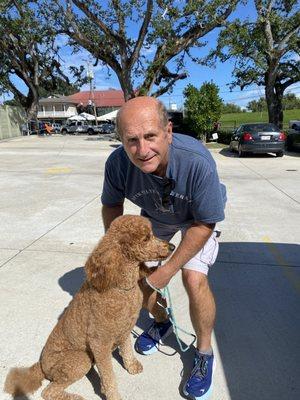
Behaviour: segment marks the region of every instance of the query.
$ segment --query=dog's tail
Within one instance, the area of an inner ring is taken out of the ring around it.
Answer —
[[[14,396],[20,396],[35,392],[41,385],[43,380],[45,377],[39,361],[28,368],[14,368],[10,370],[6,378],[4,386],[4,391]]]

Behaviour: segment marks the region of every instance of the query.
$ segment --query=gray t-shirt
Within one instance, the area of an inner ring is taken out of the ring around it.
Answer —
[[[105,168],[105,177],[101,199],[103,205],[112,206],[117,204],[127,198],[142,209],[142,215],[146,216],[153,220],[163,224],[185,226],[194,222],[215,223],[223,220],[226,200],[226,189],[224,185],[220,184],[214,160],[207,149],[197,140],[188,136],[174,133],[172,143],[169,149],[169,159],[165,179],[152,174],[145,174],[131,162],[122,146],[116,149],[107,160]],[[167,195],[170,190],[170,196]]]

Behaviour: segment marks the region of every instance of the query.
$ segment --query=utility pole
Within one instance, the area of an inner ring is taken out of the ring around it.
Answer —
[[[95,121],[95,125],[98,125],[96,108],[94,92],[94,75],[93,70],[90,64],[90,62],[88,62],[87,65],[87,77],[90,84],[90,99],[92,102],[94,113]]]

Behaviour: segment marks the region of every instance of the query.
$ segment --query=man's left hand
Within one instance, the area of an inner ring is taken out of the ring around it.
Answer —
[[[169,282],[173,276],[173,273],[171,273],[168,267],[167,262],[166,264],[161,267],[160,267],[147,278],[147,281],[154,287],[158,289],[161,289],[168,285]]]

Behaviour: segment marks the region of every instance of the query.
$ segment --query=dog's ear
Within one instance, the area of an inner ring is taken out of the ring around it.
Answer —
[[[103,291],[109,288],[118,286],[119,282],[122,277],[121,268],[123,259],[120,252],[116,252],[115,246],[103,246],[102,247],[100,243],[94,250],[86,262],[85,269],[87,281],[99,291]]]

